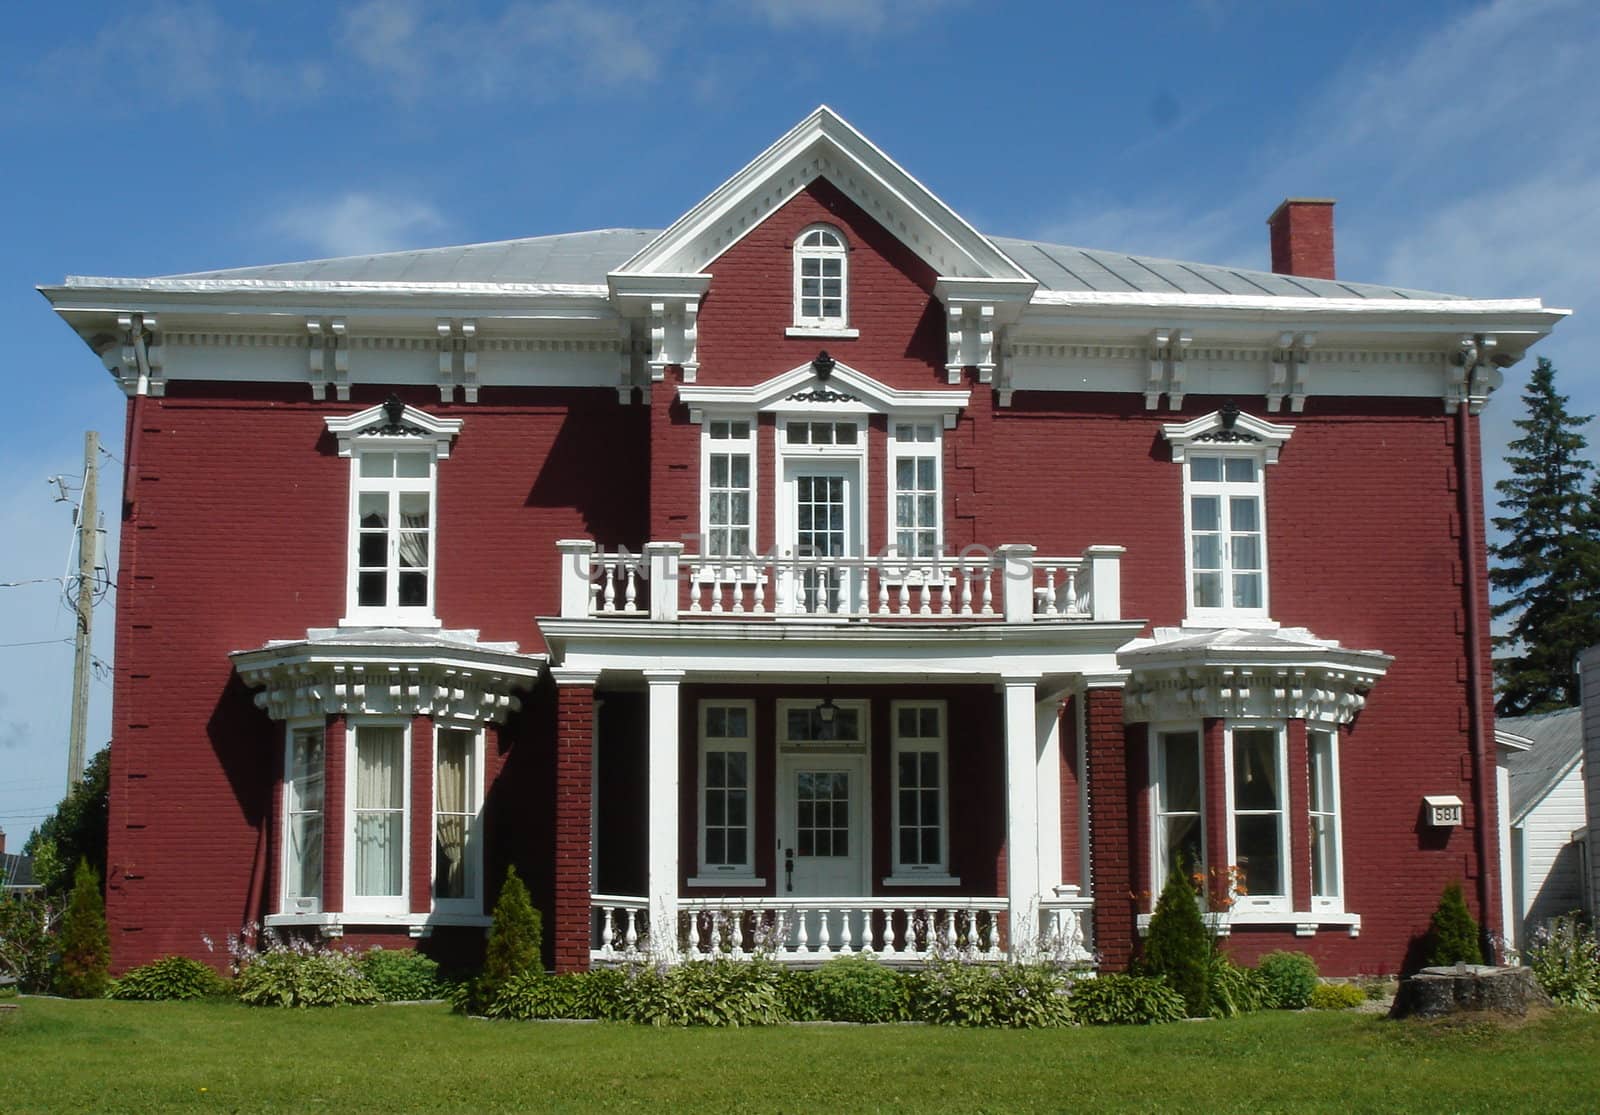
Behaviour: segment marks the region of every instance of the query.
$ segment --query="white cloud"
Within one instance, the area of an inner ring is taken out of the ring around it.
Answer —
[[[96,106],[118,112],[155,106],[214,105],[220,98],[237,97],[259,104],[304,100],[322,91],[326,74],[320,62],[269,63],[256,49],[253,34],[226,22],[208,0],[157,0],[102,27],[88,42],[63,48],[42,58],[38,68],[39,82],[94,100]]]
[[[609,91],[653,80],[660,72],[660,59],[635,10],[573,0],[507,4],[494,18],[470,18],[448,8],[433,13],[422,0],[370,0],[342,13],[339,30],[340,42],[400,100],[411,101],[444,87],[486,98],[514,95],[527,100],[550,101],[581,91]]]
[[[899,31],[963,0],[743,0],[729,7],[755,16],[780,30],[807,27],[823,27],[875,34],[891,27]]]
[[[360,192],[351,192],[329,200],[295,205],[271,222],[277,232],[307,246],[318,255],[341,256],[400,250],[425,244],[448,226],[433,205],[421,201]]]

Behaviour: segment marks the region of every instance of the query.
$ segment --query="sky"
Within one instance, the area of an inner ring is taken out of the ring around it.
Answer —
[[[1600,339],[1600,99],[1600,5],[1589,1],[1195,0],[1118,4],[941,0],[623,0],[524,2],[150,0],[144,4],[15,4],[0,49],[0,230],[0,326],[13,347],[0,373],[9,427],[0,447],[0,819],[13,851],[65,792],[73,629],[60,581],[71,559],[72,502],[56,502],[52,475],[80,487],[83,432],[97,429],[106,447],[99,491],[114,554],[125,400],[103,368],[32,288],[70,275],[140,276],[610,227],[663,228],[822,102],[828,103],[983,232],[1267,270],[1266,217],[1284,196],[1335,196],[1339,277],[1484,297],[1537,297],[1575,313],[1534,351],[1552,358],[1576,414],[1600,413],[1600,381],[1587,357]],[[1532,357],[1515,367],[1484,416],[1485,479],[1497,480]],[[110,738],[110,676],[101,668],[91,687],[90,752]],[[94,656],[113,663],[114,589],[95,610]]]

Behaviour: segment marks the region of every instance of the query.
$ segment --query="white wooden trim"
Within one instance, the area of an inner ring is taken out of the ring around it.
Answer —
[[[1236,917],[1264,912],[1279,913],[1293,911],[1294,865],[1291,853],[1292,843],[1289,829],[1291,822],[1291,797],[1287,764],[1287,723],[1283,721],[1226,720],[1223,731],[1224,787],[1228,865],[1238,865],[1236,826],[1238,815],[1234,797],[1234,732],[1239,731],[1269,731],[1274,734],[1279,796],[1278,816],[1279,858],[1281,869],[1281,894],[1259,894],[1246,868],[1245,875],[1246,894],[1239,895],[1229,913]]]
[[[279,825],[280,837],[278,909],[281,914],[320,914],[326,886],[326,849],[328,825],[326,763],[327,754],[326,719],[319,717],[298,717],[287,720],[284,725],[283,774],[280,792]],[[295,899],[296,906],[291,910],[287,886],[292,865],[290,812],[294,738],[297,731],[319,730],[323,735],[322,820],[322,847],[318,850],[322,861],[321,887],[318,894]]]
[[[1035,679],[1006,679],[1003,684],[1005,745],[1008,920],[1013,952],[1020,944],[1037,940],[1039,908],[1044,896],[1039,885],[1038,762]]]
[[[647,891],[651,936],[665,956],[669,956],[676,938],[676,910],[679,894],[680,682],[684,672],[680,670],[645,670],[648,687],[647,802]]]
[[[433,910],[442,913],[480,914],[484,912],[485,880],[483,860],[486,741],[482,723],[471,726],[435,719],[432,753],[432,799],[429,803],[431,817],[430,888]],[[467,789],[471,796],[467,802],[466,853],[465,867],[469,881],[468,893],[460,898],[440,898],[431,894],[438,869],[438,739],[442,731],[459,731],[469,733],[472,770]]]
[[[344,914],[409,915],[410,911],[411,826],[413,809],[412,792],[412,720],[392,717],[347,718],[345,736],[344,815],[339,821],[344,831]],[[358,769],[357,757],[358,735],[364,729],[396,727],[401,729],[403,778],[402,782],[400,894],[396,896],[360,896],[356,895],[357,829],[356,785]]]

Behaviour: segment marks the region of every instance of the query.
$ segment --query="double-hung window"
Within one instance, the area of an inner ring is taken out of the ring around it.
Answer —
[[[1338,763],[1338,736],[1332,729],[1311,729],[1307,734],[1309,789],[1309,814],[1313,907],[1319,910],[1343,911]]]
[[[948,876],[948,744],[946,703],[942,701],[922,702],[894,702],[891,709],[892,733],[894,865],[895,882],[940,882]]]
[[[434,485],[432,452],[425,449],[397,451],[368,450],[358,453],[354,498],[353,606],[357,615],[377,613],[402,619],[408,616],[432,617],[434,570]]]
[[[1257,725],[1228,727],[1228,801],[1230,816],[1230,864],[1239,869],[1245,893],[1239,898],[1239,909],[1288,910],[1291,904],[1289,884],[1285,738],[1283,725]]]
[[[753,553],[753,505],[755,474],[754,423],[748,420],[718,420],[707,422],[703,439],[703,475],[705,479],[703,535],[707,554],[723,557],[739,557]]]
[[[358,911],[403,913],[407,911],[409,763],[409,727],[403,724],[361,721],[351,725],[346,801],[350,803],[347,842],[347,908]]]
[[[321,724],[290,727],[288,732],[285,765],[282,912],[288,914],[307,914],[320,912],[323,887],[323,865],[325,734]]]
[[[754,706],[748,701],[706,701],[700,707],[700,876],[722,878],[751,878],[754,874]]]
[[[481,912],[481,845],[477,827],[482,791],[482,730],[440,727],[436,730],[434,776],[435,802],[434,825],[434,872],[433,893],[435,909]]]
[[[1159,731],[1155,733],[1153,764],[1155,775],[1155,822],[1153,891],[1158,892],[1173,869],[1188,873],[1206,871],[1204,832],[1204,792],[1201,733],[1195,729]]]
[[[938,426],[932,422],[892,422],[891,426],[890,467],[892,521],[890,535],[897,555],[910,560],[938,556],[941,535],[940,440]]]
[[[1226,613],[1266,616],[1267,612],[1264,506],[1261,464],[1257,455],[1190,451],[1187,458],[1189,551],[1189,604],[1191,616]]]
[[[802,232],[794,245],[794,318],[796,326],[821,329],[844,328],[847,324],[847,306],[848,256],[845,241],[837,230],[828,226],[814,226]]]

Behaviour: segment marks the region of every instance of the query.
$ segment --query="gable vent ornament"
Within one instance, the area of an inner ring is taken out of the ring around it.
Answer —
[[[1237,423],[1241,413],[1236,403],[1230,399],[1224,403],[1217,413],[1220,424],[1216,429],[1197,435],[1193,440],[1200,442],[1221,443],[1258,443],[1262,440],[1260,436],[1237,428]]]
[[[818,378],[825,381],[830,377],[836,365],[835,359],[831,357],[826,350],[821,350],[812,362],[812,366]]]
[[[385,436],[405,436],[419,434],[418,430],[403,420],[405,404],[394,392],[380,406],[386,420],[380,423],[375,423],[361,432]]]

